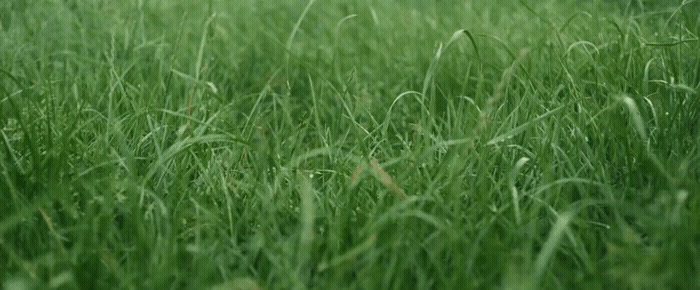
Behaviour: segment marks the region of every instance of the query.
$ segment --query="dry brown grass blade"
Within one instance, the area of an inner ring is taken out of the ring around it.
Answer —
[[[351,177],[350,186],[353,187],[357,185],[360,180],[361,174],[362,174],[364,170],[364,166],[361,164],[359,164],[353,171]]]
[[[391,191],[395,193],[400,200],[404,200],[408,197],[406,195],[397,184],[395,184],[392,177],[379,165],[377,161],[372,161],[371,164],[372,168],[379,178],[381,182],[385,184]]]

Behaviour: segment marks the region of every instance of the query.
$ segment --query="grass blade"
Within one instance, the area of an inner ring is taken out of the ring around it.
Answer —
[[[513,129],[505,133],[495,137],[486,143],[488,145],[494,145],[498,143],[502,142],[515,136],[523,132],[531,126],[540,122],[548,117],[564,108],[564,106],[560,106],[541,115],[536,118]]]

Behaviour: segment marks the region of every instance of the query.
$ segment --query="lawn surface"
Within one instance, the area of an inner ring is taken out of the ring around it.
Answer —
[[[439,289],[472,288],[700,288],[700,4],[696,1],[531,1],[385,0],[192,1],[0,0],[0,283],[7,288],[123,288],[148,289],[212,287],[254,289],[280,288]]]

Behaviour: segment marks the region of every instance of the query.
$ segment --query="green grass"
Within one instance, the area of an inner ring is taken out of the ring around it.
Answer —
[[[698,1],[523,1],[392,0],[186,1],[0,0],[0,282],[6,288],[288,288],[436,288],[620,288],[625,289],[700,288],[700,6]]]

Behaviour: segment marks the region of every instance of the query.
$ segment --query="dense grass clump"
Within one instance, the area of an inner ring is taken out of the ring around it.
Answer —
[[[426,0],[152,1],[0,0],[0,280],[5,288],[258,288],[558,288],[700,288],[700,6],[697,1],[484,1]]]

